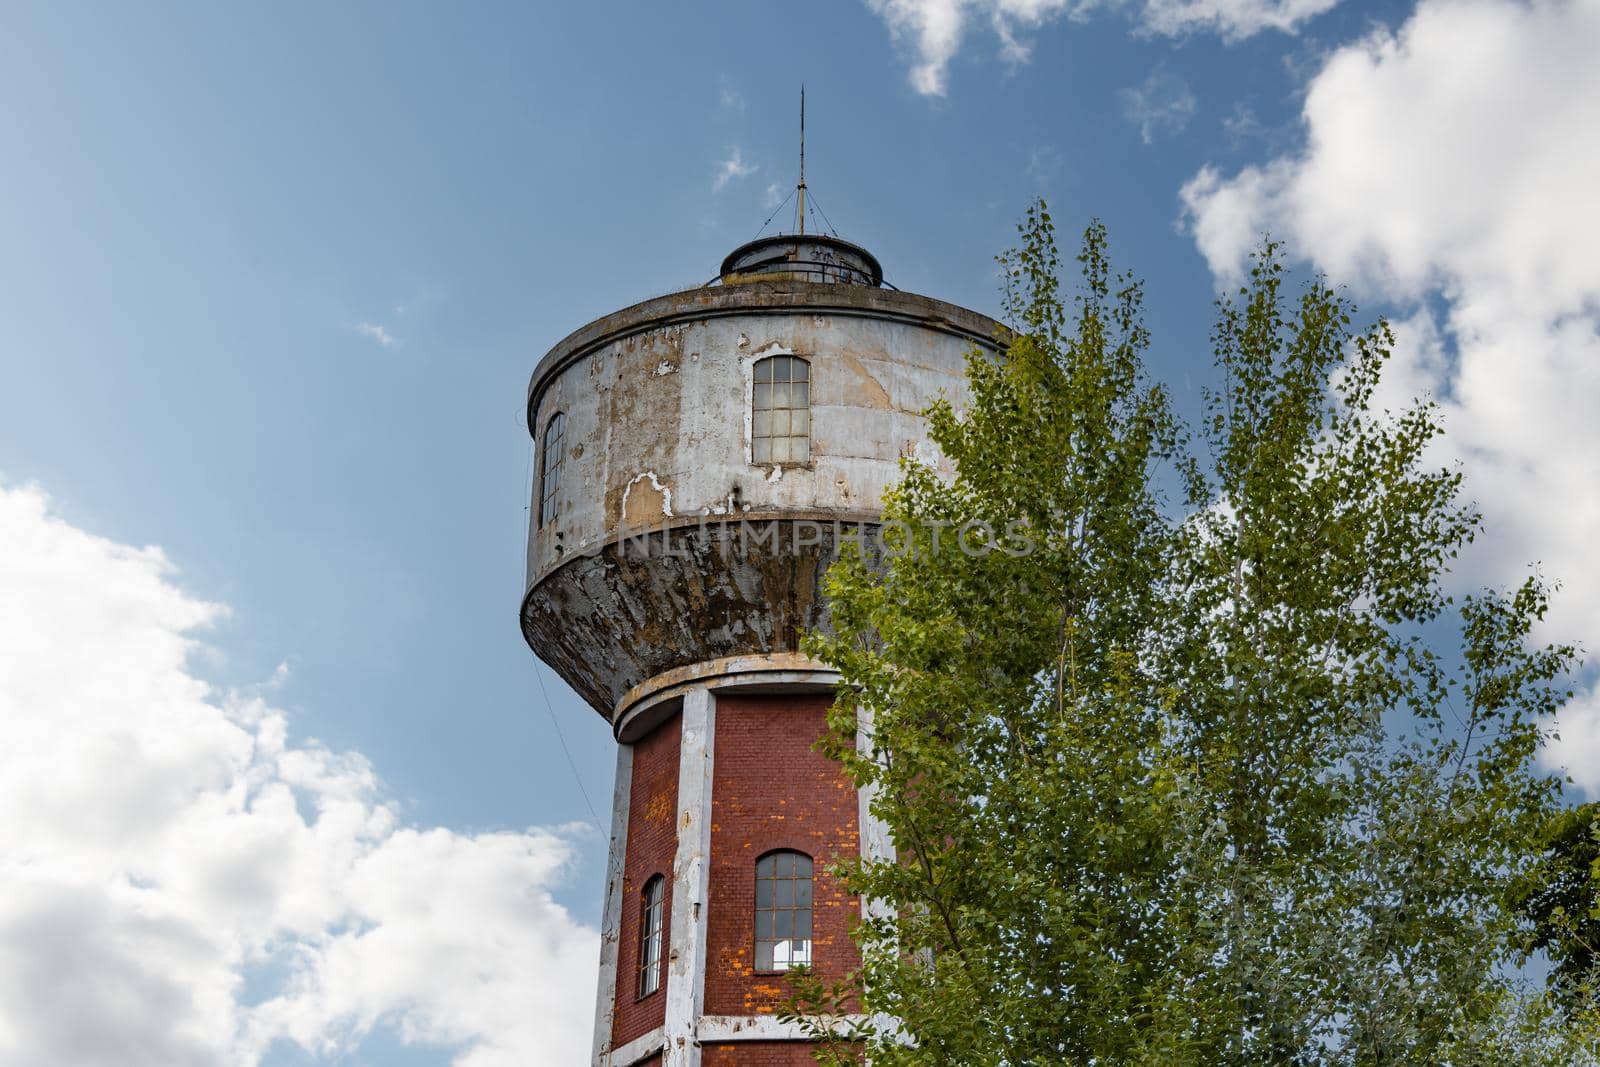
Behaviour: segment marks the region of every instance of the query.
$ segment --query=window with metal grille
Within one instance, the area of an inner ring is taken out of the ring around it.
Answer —
[[[781,851],[762,856],[756,864],[755,968],[759,971],[783,970],[798,965],[811,963],[813,862],[811,858],[799,852]]]
[[[665,881],[663,876],[657,874],[646,883],[641,901],[642,905],[638,965],[638,997],[642,998],[656,991],[660,987],[661,975],[663,928],[663,912]]]
[[[752,407],[752,462],[759,464],[802,463],[810,460],[809,365],[803,358],[784,355],[762,359],[754,364]]]
[[[539,525],[541,528],[554,518],[557,512],[563,454],[564,432],[564,413],[558,412],[551,416],[545,427],[540,460]]]

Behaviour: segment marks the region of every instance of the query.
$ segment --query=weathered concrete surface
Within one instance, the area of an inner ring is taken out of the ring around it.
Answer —
[[[821,584],[841,541],[864,529],[859,522],[840,520],[837,528],[825,517],[801,519],[770,513],[732,521],[690,522],[605,546],[598,554],[575,557],[551,573],[530,592],[523,605],[522,628],[531,646],[582,696],[608,719],[628,690],[674,669],[725,657],[797,652],[804,631],[827,627]]]
[[[536,441],[556,411],[566,416],[557,516],[542,529],[535,518],[529,544],[529,586],[572,553],[615,537],[622,528],[670,517],[793,508],[875,512],[883,488],[895,480],[900,456],[927,452],[923,409],[940,394],[965,400],[965,356],[975,343],[990,343],[995,324],[979,315],[924,297],[861,286],[789,282],[716,287],[659,298],[600,320],[563,341],[542,361],[530,388],[529,414]],[[812,459],[778,468],[750,463],[751,368],[758,359],[777,354],[797,355],[810,362]]]
[[[656,1057],[655,1063],[660,1064],[659,1058],[664,1046],[663,1027],[657,1027],[648,1033],[614,1050],[602,1054],[594,1059],[595,1067],[632,1067]]]
[[[528,415],[535,441],[556,411],[566,417],[561,482],[554,519],[540,527],[536,484],[522,621],[529,645],[599,711],[608,717],[622,692],[663,671],[717,657],[796,650],[800,632],[827,623],[819,582],[832,556],[832,544],[772,552],[746,543],[728,550],[727,537],[691,540],[679,558],[658,551],[630,558],[618,543],[641,530],[701,519],[875,519],[884,489],[897,481],[903,455],[941,466],[946,462],[928,445],[922,412],[941,393],[963,404],[967,352],[997,346],[998,325],[981,315],[926,297],[855,284],[829,284],[789,279],[704,288],[650,300],[591,323],[561,342],[541,362],[530,383]],[[810,362],[811,459],[776,466],[751,463],[751,389],[755,361],[776,354],[798,355]]]

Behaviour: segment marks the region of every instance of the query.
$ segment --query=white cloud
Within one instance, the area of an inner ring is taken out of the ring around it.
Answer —
[[[1147,145],[1152,143],[1158,131],[1174,133],[1181,131],[1197,111],[1197,99],[1187,83],[1181,78],[1158,67],[1151,72],[1140,86],[1119,90],[1124,116],[1139,128],[1142,141]]]
[[[47,1067],[254,1065],[273,1040],[293,1040],[319,1059],[338,1060],[375,1028],[392,1029],[403,1041],[448,1044],[461,1067],[580,1061],[586,1056],[598,938],[550,899],[572,864],[574,845],[563,830],[469,834],[405,826],[364,757],[288,741],[285,715],[268,704],[271,686],[254,693],[220,693],[192,675],[187,660],[204,649],[195,636],[225,613],[182,592],[160,550],[119,545],[62,522],[37,489],[0,488],[0,830],[0,1062]]]
[[[720,192],[732,181],[751,176],[758,169],[756,165],[746,163],[742,158],[742,153],[740,147],[734,146],[729,151],[729,156],[717,165],[712,186],[714,192]]]
[[[965,27],[967,2],[963,0],[868,0],[868,6],[886,22],[895,40],[908,42],[917,58],[911,69],[910,80],[914,90],[925,95],[944,95],[947,67],[959,48]]]
[[[1270,30],[1292,34],[1300,24],[1334,7],[1339,0],[1146,0],[1139,17],[1145,29],[1168,36],[1180,36],[1193,32],[1214,32],[1230,43]]]
[[[742,114],[746,109],[746,99],[725,75],[719,81],[719,98],[722,108],[729,111]]]
[[[1575,697],[1558,718],[1558,738],[1548,744],[1542,754],[1542,761],[1552,769],[1565,769],[1575,783],[1592,797],[1600,797],[1600,687],[1590,686]]]
[[[357,333],[377,341],[381,346],[386,348],[394,345],[398,340],[384,326],[363,321],[356,324],[354,328]]]
[[[1473,580],[1506,585],[1535,564],[1562,584],[1545,633],[1595,647],[1600,631],[1600,233],[1594,194],[1600,182],[1600,72],[1600,3],[1426,0],[1397,32],[1380,31],[1336,51],[1311,81],[1304,105],[1305,143],[1301,150],[1227,177],[1208,167],[1181,191],[1193,234],[1218,277],[1234,279],[1247,252],[1267,229],[1359,294],[1381,295],[1406,307],[1389,400],[1428,389],[1441,401],[1448,431],[1442,455],[1459,460],[1490,527],[1470,558]],[[1562,740],[1545,757],[1585,775],[1589,789],[1600,789],[1600,695],[1591,687],[1563,715]]]
[[[1001,58],[1010,63],[1026,62],[1031,52],[1026,35],[1058,17],[1082,20],[1102,10],[1129,11],[1145,31],[1176,37],[1195,32],[1214,32],[1233,42],[1269,29],[1292,33],[1300,23],[1333,7],[1339,0],[867,0],[868,7],[886,22],[893,38],[914,53],[909,80],[918,93],[938,97],[946,92],[948,69],[972,23],[987,24],[999,40]]]

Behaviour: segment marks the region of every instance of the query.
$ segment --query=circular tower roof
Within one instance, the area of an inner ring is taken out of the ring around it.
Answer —
[[[720,272],[721,284],[736,284],[743,281],[769,281],[788,279],[879,287],[882,283],[883,272],[878,260],[864,248],[839,238],[823,235],[777,235],[754,240],[736,248],[723,261]]]

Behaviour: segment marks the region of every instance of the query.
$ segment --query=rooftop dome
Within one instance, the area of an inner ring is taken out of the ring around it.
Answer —
[[[798,280],[811,282],[881,287],[882,269],[877,259],[864,248],[839,238],[824,235],[792,234],[759,238],[734,249],[721,264],[720,278],[723,285],[755,281]]]

